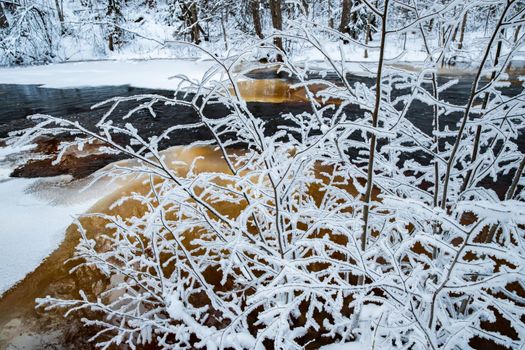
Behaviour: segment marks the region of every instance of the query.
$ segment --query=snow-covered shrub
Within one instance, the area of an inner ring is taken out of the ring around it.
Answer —
[[[254,117],[238,86],[243,72],[262,67],[253,63],[253,49],[221,60],[210,54],[218,62],[199,83],[181,77],[181,91],[172,97],[145,95],[106,101],[114,107],[126,101],[137,101],[139,106],[120,119],[112,115],[113,108],[91,129],[67,120],[41,115],[32,117],[41,122],[13,142],[25,143],[44,133],[83,135],[77,142],[65,144],[64,149],[95,141],[107,143],[109,152],[123,153],[136,161],[112,170],[112,176],[136,175],[146,188],[119,200],[115,206],[132,200],[143,208],[129,217],[99,215],[108,224],[97,238],[89,238],[79,223],[82,238],[75,254],[81,265],[96,269],[109,279],[108,290],[94,297],[81,292],[78,300],[39,299],[39,306],[95,312],[84,322],[101,328],[95,339],[101,347],[124,344],[132,348],[149,343],[165,348],[293,349],[339,341],[357,341],[366,349],[477,349],[483,341],[518,349],[525,340],[524,258],[525,206],[523,196],[525,157],[517,145],[525,128],[523,90],[512,96],[505,94],[507,66],[525,40],[523,35],[512,41],[504,35],[521,24],[522,7],[519,1],[490,1],[499,17],[490,35],[478,43],[484,48],[471,86],[472,91],[466,103],[443,100],[443,94],[458,82],[453,79],[442,80],[439,69],[450,46],[428,40],[430,20],[443,23],[452,31],[461,20],[450,14],[464,9],[464,1],[417,4],[380,0],[377,7],[362,1],[377,18],[382,41],[365,47],[378,52],[376,64],[364,80],[349,76],[342,41],[338,52],[323,47],[324,31],[337,36],[330,28],[297,19],[281,34],[286,40],[306,42],[325,58],[310,70],[309,63],[283,53],[283,63],[274,63],[282,74],[289,74],[308,99],[308,108],[304,113],[281,115],[275,132],[275,121]],[[180,164],[159,149],[163,139],[204,127],[213,137],[192,146],[210,147],[222,156],[223,171],[199,171],[199,158],[180,171]],[[193,107],[199,119],[191,123],[171,126],[152,137],[144,138],[132,123],[139,110],[149,112],[154,119],[156,104]],[[405,31],[416,31],[426,43],[427,62],[418,69],[405,69],[385,51],[385,41]],[[410,112],[416,104],[426,105],[432,124],[424,123]],[[206,106],[219,103],[227,107],[227,115],[207,115]],[[503,192],[498,194],[488,180],[499,181],[510,175]],[[256,50],[275,50],[271,35]],[[408,13],[404,22],[398,18],[399,12]]]

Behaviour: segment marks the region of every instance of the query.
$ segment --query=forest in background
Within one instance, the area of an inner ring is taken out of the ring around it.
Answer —
[[[305,0],[288,1],[278,0],[194,0],[0,0],[0,65],[21,65],[109,58],[185,58],[203,56],[200,51],[184,45],[177,45],[178,41],[190,42],[204,47],[221,55],[229,51],[238,51],[278,32],[297,33],[298,22],[307,21],[326,28],[322,33],[323,43],[335,43],[342,40],[351,47],[357,41],[366,45],[377,41],[380,22],[377,14],[371,11],[362,0],[327,0],[323,1]],[[455,53],[449,56],[446,63],[475,61],[476,38],[484,38],[498,19],[497,5],[489,6],[471,6],[464,12],[454,8],[451,14],[458,17],[457,24],[437,18],[425,22],[427,38],[442,47],[449,46],[445,41],[452,40]],[[399,50],[409,50],[412,55],[404,55],[407,61],[422,60],[426,57],[422,37],[413,27],[391,36],[389,42]],[[312,47],[286,38],[275,37],[274,44],[292,54],[304,54]],[[412,17],[410,7],[396,6],[392,19],[400,23]],[[348,60],[358,61],[370,59],[368,50],[354,50]],[[442,1],[429,0],[418,2],[421,9],[432,7]],[[272,60],[265,51],[259,51],[255,58]],[[414,57],[414,52],[421,53]]]

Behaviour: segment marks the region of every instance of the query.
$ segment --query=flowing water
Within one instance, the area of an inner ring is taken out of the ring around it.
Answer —
[[[14,348],[85,349],[92,347],[86,341],[91,329],[81,327],[78,318],[66,319],[58,313],[35,310],[34,298],[50,295],[65,297],[75,297],[80,288],[96,292],[100,287],[95,274],[87,272],[70,275],[67,270],[73,265],[63,263],[71,256],[78,241],[78,233],[73,226],[67,230],[65,239],[58,249],[20,283],[0,298],[0,348]],[[124,86],[100,87],[72,89],[47,89],[32,85],[0,85],[0,97],[3,102],[0,112],[0,138],[6,137],[9,132],[29,127],[33,124],[25,119],[27,114],[41,113],[73,119],[92,127],[107,107],[91,109],[93,104],[115,96],[128,96],[150,93],[171,96],[169,91],[155,91]],[[299,113],[310,110],[304,91],[300,89],[289,89],[294,79],[277,79],[274,72],[262,71],[250,74],[253,79],[241,82],[239,87],[253,114],[268,121],[269,125],[267,132],[274,132],[281,122],[280,117],[283,113]],[[94,154],[91,158],[72,156],[66,167],[51,169],[48,160],[35,160],[15,171],[14,176],[36,177],[72,174],[77,180],[64,185],[64,192],[54,194],[58,196],[74,193],[95,171],[121,159]],[[197,116],[191,109],[179,106],[174,107],[156,106],[157,118],[153,119],[146,115],[139,115],[133,123],[144,136],[154,135],[159,127],[176,124],[191,123],[197,121]],[[120,179],[119,183],[113,183],[107,194],[89,211],[128,216],[140,209],[123,206],[110,209],[110,204],[125,193],[141,189],[139,180]],[[206,156],[206,164],[200,170],[215,171],[226,171],[224,163],[217,152],[208,148],[198,147],[193,149],[171,148],[169,155],[189,162],[197,156]],[[473,76],[469,74],[451,74],[447,77],[459,78],[459,83],[442,95],[443,100],[464,105],[470,91]],[[431,110],[422,103],[415,103],[408,115],[409,119],[425,132],[430,132],[432,125]],[[165,148],[187,144],[199,140],[208,139],[212,136],[204,129],[196,129],[189,132],[185,131],[165,144]],[[56,140],[46,139],[39,144],[39,151],[43,153],[56,153]],[[223,105],[213,105],[206,110],[207,114],[220,116],[227,112]],[[92,234],[103,227],[104,221],[97,219],[88,219]],[[505,93],[513,95],[521,91],[520,83],[515,79]],[[444,119],[443,123],[453,128],[459,117],[453,115]],[[349,80],[372,84],[372,79],[352,75]],[[124,104],[117,109],[115,113],[125,113],[132,105]],[[519,149],[525,152],[525,141],[522,136],[519,141]],[[350,107],[347,113],[361,113],[357,107]]]
[[[35,308],[35,299],[51,295],[55,297],[74,299],[79,297],[78,291],[82,290],[92,297],[105,289],[107,281],[91,269],[81,269],[73,274],[68,271],[76,264],[65,262],[72,257],[79,240],[79,232],[73,224],[68,228],[63,242],[37,269],[28,275],[20,283],[3,295],[0,301],[0,349],[89,349],[94,348],[87,340],[93,334],[93,329],[82,326],[77,315],[65,319],[61,312],[47,311]],[[98,188],[90,190],[106,193],[88,212],[116,215],[126,218],[132,216],[140,216],[145,208],[131,200],[113,208],[112,203],[130,193],[146,193],[150,186],[144,184],[144,178],[124,177],[116,179],[102,178],[97,183]],[[165,152],[167,164],[171,159],[190,164],[196,157],[204,157],[205,161],[199,161],[195,170],[199,172],[224,172],[228,170],[220,154],[209,147],[175,147]],[[105,232],[106,221],[98,217],[86,217],[79,219],[89,238],[93,238],[100,232]],[[58,193],[55,187],[51,189],[59,202],[61,197],[78,195],[78,191],[90,181],[90,175],[85,179],[64,185]],[[186,167],[178,166],[172,169],[181,176],[185,175]],[[107,167],[116,165],[129,166],[131,161],[124,160]],[[45,187],[40,191],[46,191]]]

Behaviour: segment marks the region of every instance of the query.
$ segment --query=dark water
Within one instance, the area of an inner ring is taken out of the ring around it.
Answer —
[[[117,96],[130,96],[142,94],[157,94],[169,97],[174,96],[170,91],[135,88],[128,86],[109,86],[66,89],[56,89],[42,88],[36,85],[18,85],[0,84],[0,138],[6,137],[9,132],[26,128],[35,124],[31,121],[26,120],[26,116],[37,113],[41,113],[80,121],[84,125],[94,125],[108,107],[102,107],[92,110],[91,106],[101,101]],[[198,120],[196,113],[191,109],[183,106],[164,106],[158,103],[154,108],[158,118],[153,119],[147,112],[140,112],[133,118],[133,124],[146,136],[150,136],[169,125],[190,123]],[[279,123],[279,116],[285,113],[300,113],[311,109],[305,102],[291,100],[285,103],[252,102],[247,105],[255,116]],[[459,75],[441,75],[440,84],[452,79],[457,79],[460,81],[440,95],[441,99],[456,105],[466,105],[474,76],[470,74]],[[425,133],[430,134],[432,130],[432,110],[422,102],[414,101],[406,117]],[[185,144],[211,136],[202,129],[194,135],[180,135],[180,139],[172,141],[170,145]],[[454,130],[461,117],[458,113],[440,118],[441,126]],[[205,110],[207,116],[224,116],[227,112],[226,108],[218,104],[208,106]],[[511,79],[511,87],[505,88],[504,94],[514,96],[522,92],[521,83],[516,79]],[[274,71],[259,71],[248,74],[252,79],[277,79]],[[348,78],[351,84],[359,82],[369,85],[374,84],[374,79],[350,74]],[[116,115],[122,115],[138,103],[126,103],[117,108]],[[358,106],[351,106],[347,108],[348,114],[360,114]],[[518,143],[521,151],[525,151],[525,139],[521,138]],[[336,77],[329,74],[326,79],[335,81]],[[393,92],[393,97],[407,91]],[[286,78],[291,83],[297,82],[292,78]],[[271,130],[273,123],[269,122]]]
[[[34,125],[32,121],[26,121],[25,117],[32,114],[39,113],[48,114],[56,116],[69,116],[78,115],[87,118],[93,117],[97,114],[90,111],[90,107],[94,104],[108,98],[119,95],[128,96],[141,93],[140,89],[136,89],[128,86],[114,86],[90,88],[60,89],[55,89],[41,88],[36,85],[22,85],[0,84],[0,99],[1,103],[0,114],[0,137],[6,137],[10,131],[22,129]]]
[[[26,116],[38,113],[46,114],[78,121],[85,126],[93,127],[110,105],[91,109],[94,104],[116,96],[126,97],[142,94],[156,94],[168,97],[173,97],[173,93],[165,90],[156,90],[136,88],[128,86],[91,87],[68,89],[56,89],[42,88],[36,85],[22,85],[0,84],[0,138],[6,138],[11,131],[24,129],[34,125],[33,121],[27,120]],[[138,112],[132,119],[133,124],[145,137],[154,135],[168,126],[191,123],[198,121],[197,113],[188,107],[180,106],[168,106],[158,103],[153,107],[158,117],[154,118],[145,111]],[[283,104],[252,102],[248,104],[250,110],[257,116],[269,120],[277,119],[282,113],[302,113],[306,107],[304,103],[290,101],[289,103]],[[205,129],[190,131],[186,130],[171,141],[168,146],[188,144],[192,142],[212,137]],[[206,107],[205,112],[207,116],[214,117],[226,116],[228,110],[224,105],[214,104]],[[121,104],[114,112],[114,116],[123,116],[131,108],[138,105],[137,101]],[[118,123],[118,118],[114,118],[114,122]]]
[[[0,138],[6,137],[11,131],[24,129],[35,124],[25,118],[29,114],[42,113],[78,121],[91,129],[110,105],[91,110],[92,105],[115,96],[130,96],[142,94],[157,94],[172,98],[173,93],[169,91],[145,89],[123,86],[88,87],[69,89],[56,89],[42,88],[36,85],[0,85]],[[147,112],[142,111],[136,114],[131,121],[143,137],[157,135],[169,126],[197,122],[197,113],[187,106],[168,106],[158,103],[153,107],[158,117],[154,118]],[[273,133],[283,122],[280,116],[285,113],[299,113],[310,110],[309,105],[303,101],[291,100],[282,103],[250,102],[247,106],[253,114],[267,121],[266,133]],[[465,105],[470,93],[474,76],[470,74],[461,74],[441,75],[440,80],[441,84],[451,79],[459,79],[458,83],[441,94],[440,99],[456,105]],[[162,144],[162,148],[178,145],[185,145],[196,141],[211,139],[212,135],[205,127],[187,130],[178,131]],[[407,118],[425,133],[430,134],[432,130],[432,109],[423,103],[416,101],[410,107]],[[293,78],[276,75],[274,71],[257,71],[249,74],[250,78],[270,80],[276,78],[285,79],[291,83],[297,82]],[[459,112],[440,118],[441,129],[445,128],[455,130],[462,116]],[[228,114],[228,109],[220,104],[209,104],[203,112],[210,117],[220,117]],[[504,95],[514,96],[522,92],[522,87],[518,79],[514,79],[511,74],[511,86],[504,89]],[[347,78],[350,83],[360,82],[370,86],[374,84],[374,78],[350,75]],[[115,111],[114,116],[124,115],[139,102],[122,103]],[[349,106],[346,111],[347,115],[359,115],[363,113],[358,106]],[[428,156],[420,151],[409,156],[425,163]],[[525,153],[525,138],[521,134],[517,142],[519,150]],[[400,90],[392,92],[394,96],[409,92]],[[329,75],[325,79],[336,81],[338,77]],[[114,117],[115,124],[125,124],[116,117]],[[504,182],[511,181],[509,176]],[[424,87],[430,89],[430,85]]]

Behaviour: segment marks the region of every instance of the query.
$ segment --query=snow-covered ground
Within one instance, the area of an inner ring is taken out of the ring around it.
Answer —
[[[127,85],[140,88],[175,90],[181,81],[176,76],[182,75],[192,80],[200,81],[215,62],[210,60],[157,59],[159,60],[116,60],[73,62],[34,66],[0,67],[0,84],[24,84],[39,85],[44,88],[70,88]],[[310,67],[317,69],[332,69],[326,63],[322,61],[319,53],[311,50],[304,54],[308,58]],[[345,65],[346,72],[358,73],[368,71],[364,67],[368,62],[349,61]],[[336,52],[336,46],[329,46],[335,60],[341,59]],[[218,73],[213,78],[219,78]],[[240,69],[246,69],[242,65]]]
[[[307,46],[294,55],[306,61],[325,61],[325,53],[333,60],[339,61],[342,57],[346,61],[354,63],[362,63],[366,62],[377,63],[379,58],[379,49],[365,49],[361,46],[350,44],[344,44],[340,41],[328,41],[321,43],[324,53],[315,48]],[[393,38],[386,43],[385,56],[386,61],[395,59],[399,63],[423,62],[428,58],[420,39],[412,34],[407,34],[407,41],[397,38]],[[380,39],[377,33],[374,41],[370,42],[370,46],[377,47]]]
[[[86,211],[95,201],[89,200],[73,204],[51,205],[48,200],[40,198],[27,190],[39,180],[35,179],[5,178],[0,181],[0,295],[37,267],[45,257],[49,255],[60,243],[64,237],[65,230],[72,221],[72,216]]]
[[[171,77],[182,74],[191,79],[200,80],[206,72],[214,63],[210,60],[159,60],[139,61],[135,60],[115,61],[100,61],[76,62],[38,66],[8,67],[0,67],[0,84],[34,84],[49,88],[65,88],[89,86],[128,85],[143,88],[166,89],[175,89],[180,81]]]
[[[8,178],[14,164],[9,160],[12,155],[18,156],[30,147],[20,148],[5,147],[0,149],[0,295],[22,279],[36,268],[63,240],[66,228],[71,224],[73,215],[82,214],[95,203],[97,197],[93,193],[80,195],[75,192],[57,191],[53,189],[53,185],[59,183],[61,179],[36,179]],[[52,193],[65,198],[58,203],[57,198],[53,198],[46,194]]]

